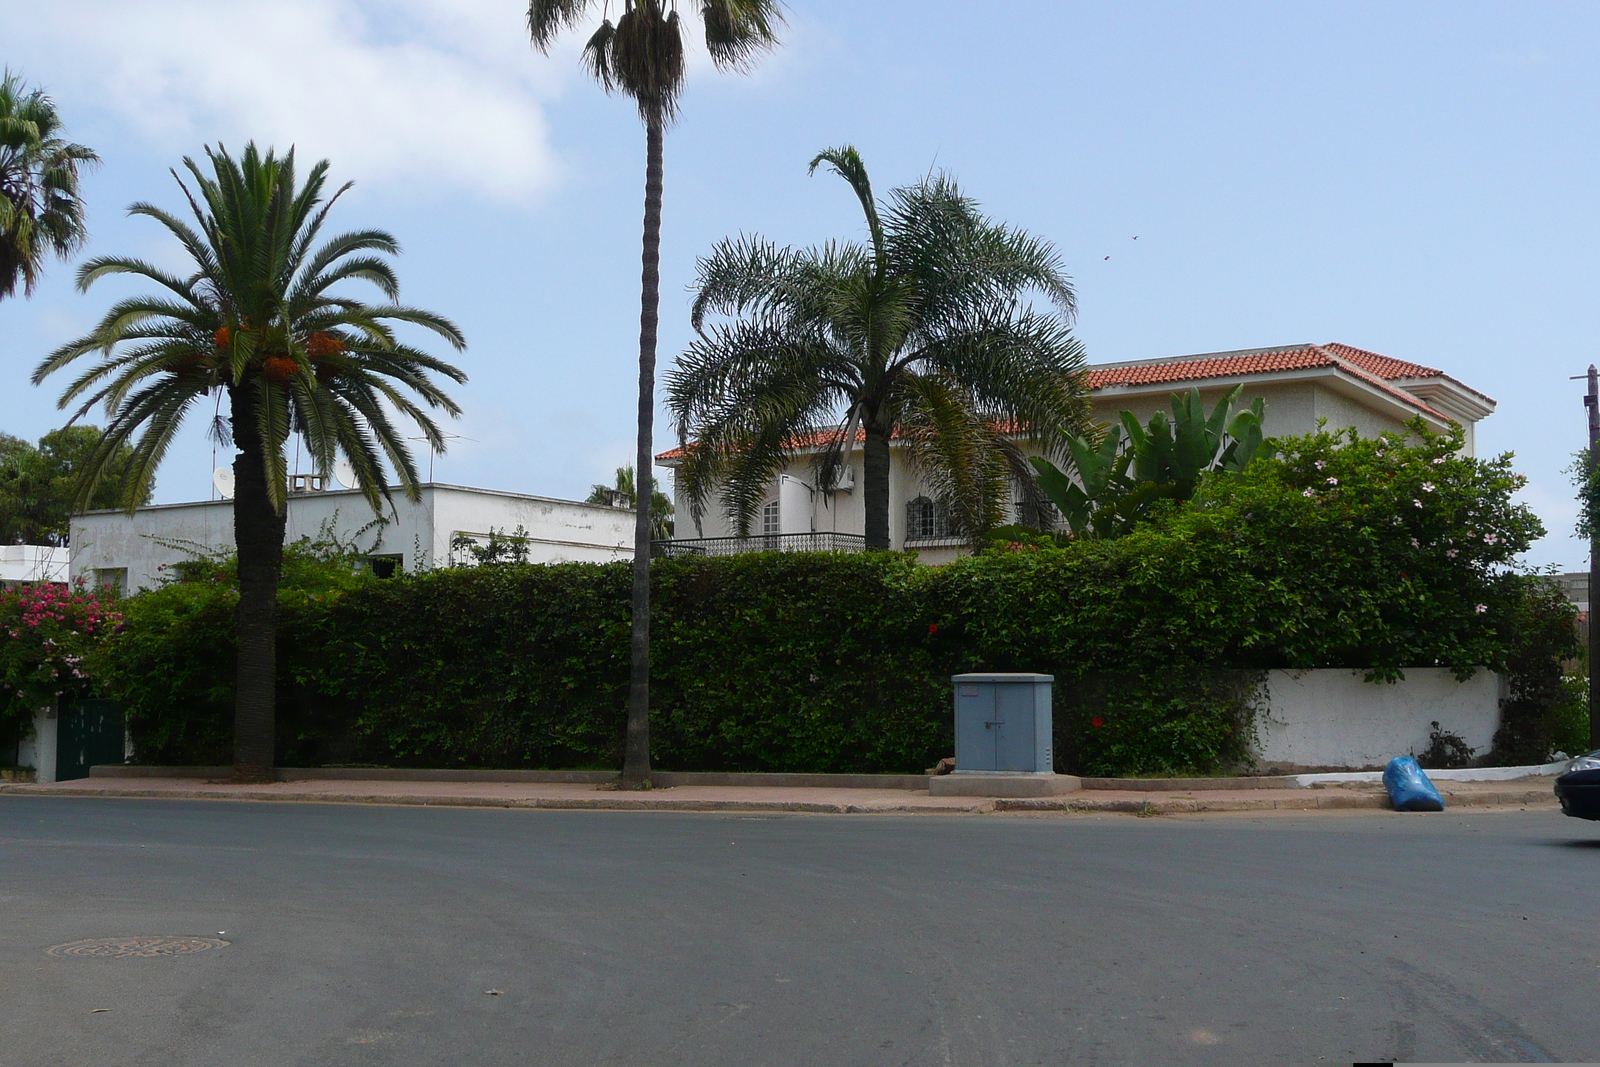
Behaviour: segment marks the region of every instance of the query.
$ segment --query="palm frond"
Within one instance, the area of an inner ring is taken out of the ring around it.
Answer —
[[[636,100],[643,121],[671,122],[675,115],[684,80],[684,42],[677,10],[663,11],[660,0],[635,0],[626,7],[604,45],[607,90],[615,89]]]
[[[320,160],[298,180],[293,150],[280,156],[250,143],[236,157],[221,146],[206,148],[205,165],[185,158],[187,180],[173,175],[194,216],[194,226],[151,204],[136,205],[134,213],[151,217],[176,236],[195,262],[195,274],[183,279],[133,258],[101,257],[85,265],[79,279],[84,287],[113,273],[145,277],[175,297],[135,297],[115,302],[92,332],[51,352],[34,373],[37,381],[91,355],[101,357],[81,370],[61,396],[61,405],[80,404],[75,420],[96,404],[108,410],[105,456],[131,441],[134,489],[147,486],[193,401],[219,389],[227,394],[236,445],[262,457],[268,495],[280,515],[285,505],[285,442],[299,431],[319,469],[345,455],[356,469],[374,509],[381,505],[385,462],[413,495],[417,470],[394,416],[416,423],[431,447],[442,448],[445,439],[424,408],[458,416],[460,409],[436,380],[465,381],[462,370],[403,341],[395,329],[421,328],[462,350],[466,341],[456,324],[434,313],[394,303],[399,283],[386,257],[399,251],[393,236],[367,229],[315,242],[329,209],[349,185],[324,198],[329,166]],[[376,284],[390,303],[371,305],[333,291],[349,280]]]
[[[63,124],[52,100],[40,89],[28,89],[19,76],[7,68],[0,77],[0,300],[12,296],[20,285],[25,296],[34,293],[47,257],[67,258],[82,245],[87,235],[84,204],[78,187],[81,175],[100,161],[97,155],[85,146],[69,143],[59,136]]]
[[[563,30],[574,27],[593,4],[595,0],[531,0],[527,12],[527,24],[532,44],[542,53],[547,52],[550,46]]]
[[[667,405],[690,454],[679,472],[679,483],[690,502],[691,517],[698,522],[712,496],[720,493],[727,513],[743,536],[764,496],[768,482],[788,461],[796,444],[825,433],[842,393],[831,373],[836,369],[837,355],[822,345],[805,343],[743,324],[713,333],[695,345],[666,378]]]
[[[1059,318],[1028,312],[1019,314],[997,314],[933,336],[923,346],[902,353],[901,364],[918,366],[968,384],[976,406],[991,422],[1015,423],[1015,432],[1025,432],[1050,455],[1061,451],[1069,435],[1086,432],[1088,415],[1087,391],[1081,373],[1086,360],[1081,344]]]
[[[886,264],[885,235],[877,204],[864,163],[855,147],[849,145],[822,151],[811,161],[808,172],[812,174],[823,163],[848,182],[856,194],[865,215],[872,241],[874,257],[881,271]]]
[[[945,374],[910,374],[901,381],[900,423],[901,437],[913,467],[948,506],[952,530],[973,539],[1004,521],[1010,485],[1009,470],[994,446],[995,436],[963,383]]]
[[[701,0],[701,13],[707,50],[718,68],[724,70],[745,70],[760,53],[775,46],[777,42],[777,29],[783,22],[780,6],[773,0]]]
[[[871,245],[835,242],[809,249],[783,248],[753,235],[722,242],[700,263],[691,320],[698,335],[668,380],[668,400],[687,456],[679,472],[696,508],[721,489],[737,523],[747,523],[762,478],[778,469],[779,443],[799,432],[816,433],[818,485],[830,487],[854,445],[857,425],[870,425],[876,433],[901,432],[918,464],[948,502],[957,527],[971,535],[1003,519],[1008,502],[1016,498],[1026,520],[1046,524],[1050,516],[1020,442],[1025,437],[1049,454],[1060,454],[1070,435],[1088,432],[1082,348],[1070,330],[1074,294],[1052,245],[985,217],[948,177],[936,176],[889,194],[887,211],[880,212],[860,153],[844,146],[817,155],[810,169],[825,165],[851,183],[867,219]],[[866,499],[887,500],[882,484],[866,487]]]
[[[939,174],[893,192],[884,219],[886,239],[898,269],[918,278],[925,306],[924,316],[930,323],[945,318],[959,318],[1000,301],[1017,301],[1033,290],[1045,296],[1068,322],[1076,312],[1075,295],[1058,254],[1050,243],[981,215],[976,202],[962,194],[953,179]]]

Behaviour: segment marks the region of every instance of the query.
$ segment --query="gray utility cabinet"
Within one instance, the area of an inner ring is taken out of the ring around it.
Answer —
[[[955,689],[955,773],[1053,773],[1052,675],[1026,673],[962,674],[952,678]]]

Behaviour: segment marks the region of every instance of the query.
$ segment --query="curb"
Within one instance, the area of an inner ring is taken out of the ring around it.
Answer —
[[[1066,812],[1083,813],[1102,812],[1147,815],[1185,814],[1215,812],[1344,810],[1393,810],[1389,798],[1383,794],[1335,794],[1288,798],[1234,798],[1215,800],[1186,797],[1170,797],[1147,800],[1103,800],[1061,797],[1030,799],[999,799],[993,802],[996,812]],[[1544,791],[1516,791],[1445,794],[1446,809],[1465,807],[1559,808],[1559,804],[1553,795]]]
[[[896,804],[868,805],[802,801],[727,800],[629,796],[506,798],[437,795],[336,793],[290,794],[243,789],[225,792],[183,789],[156,790],[77,788],[69,786],[35,785],[22,790],[0,786],[0,794],[169,800],[217,800],[288,803],[311,803],[580,810],[727,812],[778,812],[838,814],[966,814],[994,812],[994,800],[974,797],[970,803],[936,805]]]
[[[970,798],[970,802],[938,805],[903,803],[865,804],[794,800],[677,798],[666,795],[611,794],[577,797],[487,797],[346,792],[332,793],[283,793],[245,787],[224,791],[177,788],[161,790],[75,787],[68,785],[0,785],[0,794],[138,799],[195,800],[572,810],[853,814],[1109,813],[1141,816],[1258,811],[1391,810],[1386,794],[1317,791],[1294,797],[1237,797],[1153,796],[1149,799],[1098,798],[1087,792],[1040,798]],[[1523,789],[1445,794],[1447,808],[1557,808],[1556,798],[1548,791]]]

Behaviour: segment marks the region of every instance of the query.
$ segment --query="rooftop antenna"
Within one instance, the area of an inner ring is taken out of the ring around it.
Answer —
[[[440,451],[430,446],[428,483],[432,483],[434,479],[434,461]],[[445,432],[441,432],[439,436],[445,441],[454,440],[466,440],[478,443],[475,439],[465,437],[461,435]],[[416,437],[408,437],[407,440],[416,441],[426,441],[430,439],[421,435]]]

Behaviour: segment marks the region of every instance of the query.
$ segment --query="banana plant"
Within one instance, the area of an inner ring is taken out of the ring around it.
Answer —
[[[1081,437],[1068,437],[1067,444],[1076,480],[1044,458],[1032,457],[1041,490],[1055,504],[1075,536],[1116,537],[1127,532],[1147,515],[1152,504],[1160,499],[1188,500],[1206,474],[1239,472],[1258,458],[1270,458],[1276,451],[1263,434],[1264,399],[1257,397],[1248,408],[1233,412],[1243,386],[1236,386],[1223,396],[1208,415],[1197,387],[1171,397],[1172,419],[1157,411],[1145,426],[1126,410],[1096,445]]]

